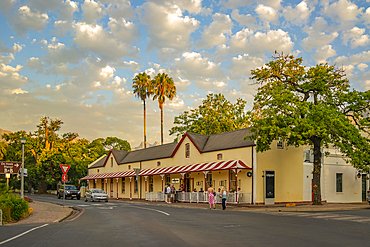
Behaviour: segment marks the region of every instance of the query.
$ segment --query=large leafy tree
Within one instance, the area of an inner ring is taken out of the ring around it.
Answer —
[[[162,73],[163,74],[159,73],[157,75],[152,82],[153,84],[153,100],[158,100],[160,111],[161,109],[161,144],[163,144],[163,107],[166,99],[167,97],[170,101],[171,100],[176,96],[176,87],[172,78],[167,75],[168,74]]]
[[[146,138],[146,99],[150,97],[153,93],[151,80],[150,79],[150,75],[147,75],[144,71],[144,73],[137,74],[133,80],[133,84],[132,86],[134,95],[143,101],[144,119],[144,148],[146,148],[146,143],[147,145]]]
[[[275,53],[273,59],[260,68],[251,71],[252,78],[259,86],[255,99],[255,109],[259,112],[251,119],[254,133],[251,138],[257,140],[257,151],[268,151],[273,140],[281,139],[289,145],[299,146],[308,144],[312,147],[314,155],[313,180],[313,204],[317,205],[321,204],[321,189],[320,182],[321,160],[323,147],[335,146],[345,155],[345,159],[359,170],[368,172],[370,159],[368,151],[370,147],[366,132],[369,126],[369,119],[366,114],[369,108],[370,91],[361,92],[350,89],[350,85],[342,70],[326,64],[321,64],[311,67],[302,66],[302,58],[295,58],[294,56]]]
[[[221,94],[211,94],[213,93],[207,95],[207,97],[198,108],[187,111],[175,117],[174,122],[177,126],[171,128],[170,135],[180,135],[188,132],[209,135],[221,133],[238,129],[249,127],[249,113],[245,112],[246,101],[240,98],[233,104],[225,98],[225,96]]]

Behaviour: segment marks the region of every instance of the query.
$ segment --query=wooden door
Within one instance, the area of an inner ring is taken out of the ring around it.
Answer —
[[[111,180],[110,193],[110,197],[113,198],[113,177]]]

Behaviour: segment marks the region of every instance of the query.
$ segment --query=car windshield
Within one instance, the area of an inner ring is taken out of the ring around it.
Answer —
[[[75,186],[71,185],[72,186],[65,186],[65,189],[69,190],[74,189],[74,190],[77,189]]]
[[[93,192],[91,193],[104,193],[106,192],[100,189],[95,189],[91,191]]]

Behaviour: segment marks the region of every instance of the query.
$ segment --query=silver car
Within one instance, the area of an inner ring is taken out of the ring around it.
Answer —
[[[85,202],[86,202],[90,199],[92,202],[97,201],[103,201],[108,202],[108,196],[106,192],[100,189],[89,189],[86,191],[85,198]]]

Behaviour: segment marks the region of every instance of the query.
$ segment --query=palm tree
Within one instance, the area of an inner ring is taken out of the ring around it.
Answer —
[[[146,148],[146,102],[145,100],[151,96],[153,94],[152,89],[152,84],[150,79],[150,75],[147,75],[144,71],[144,73],[137,74],[133,80],[133,84],[132,86],[134,95],[143,101],[144,113],[144,148]]]
[[[157,99],[159,104],[159,108],[161,109],[161,144],[163,144],[163,106],[165,102],[165,100],[166,96],[169,100],[172,100],[176,95],[176,86],[175,86],[172,78],[167,75],[168,74],[162,73],[163,74],[158,73],[157,75],[152,82],[153,82],[153,96],[154,94],[153,100]]]

